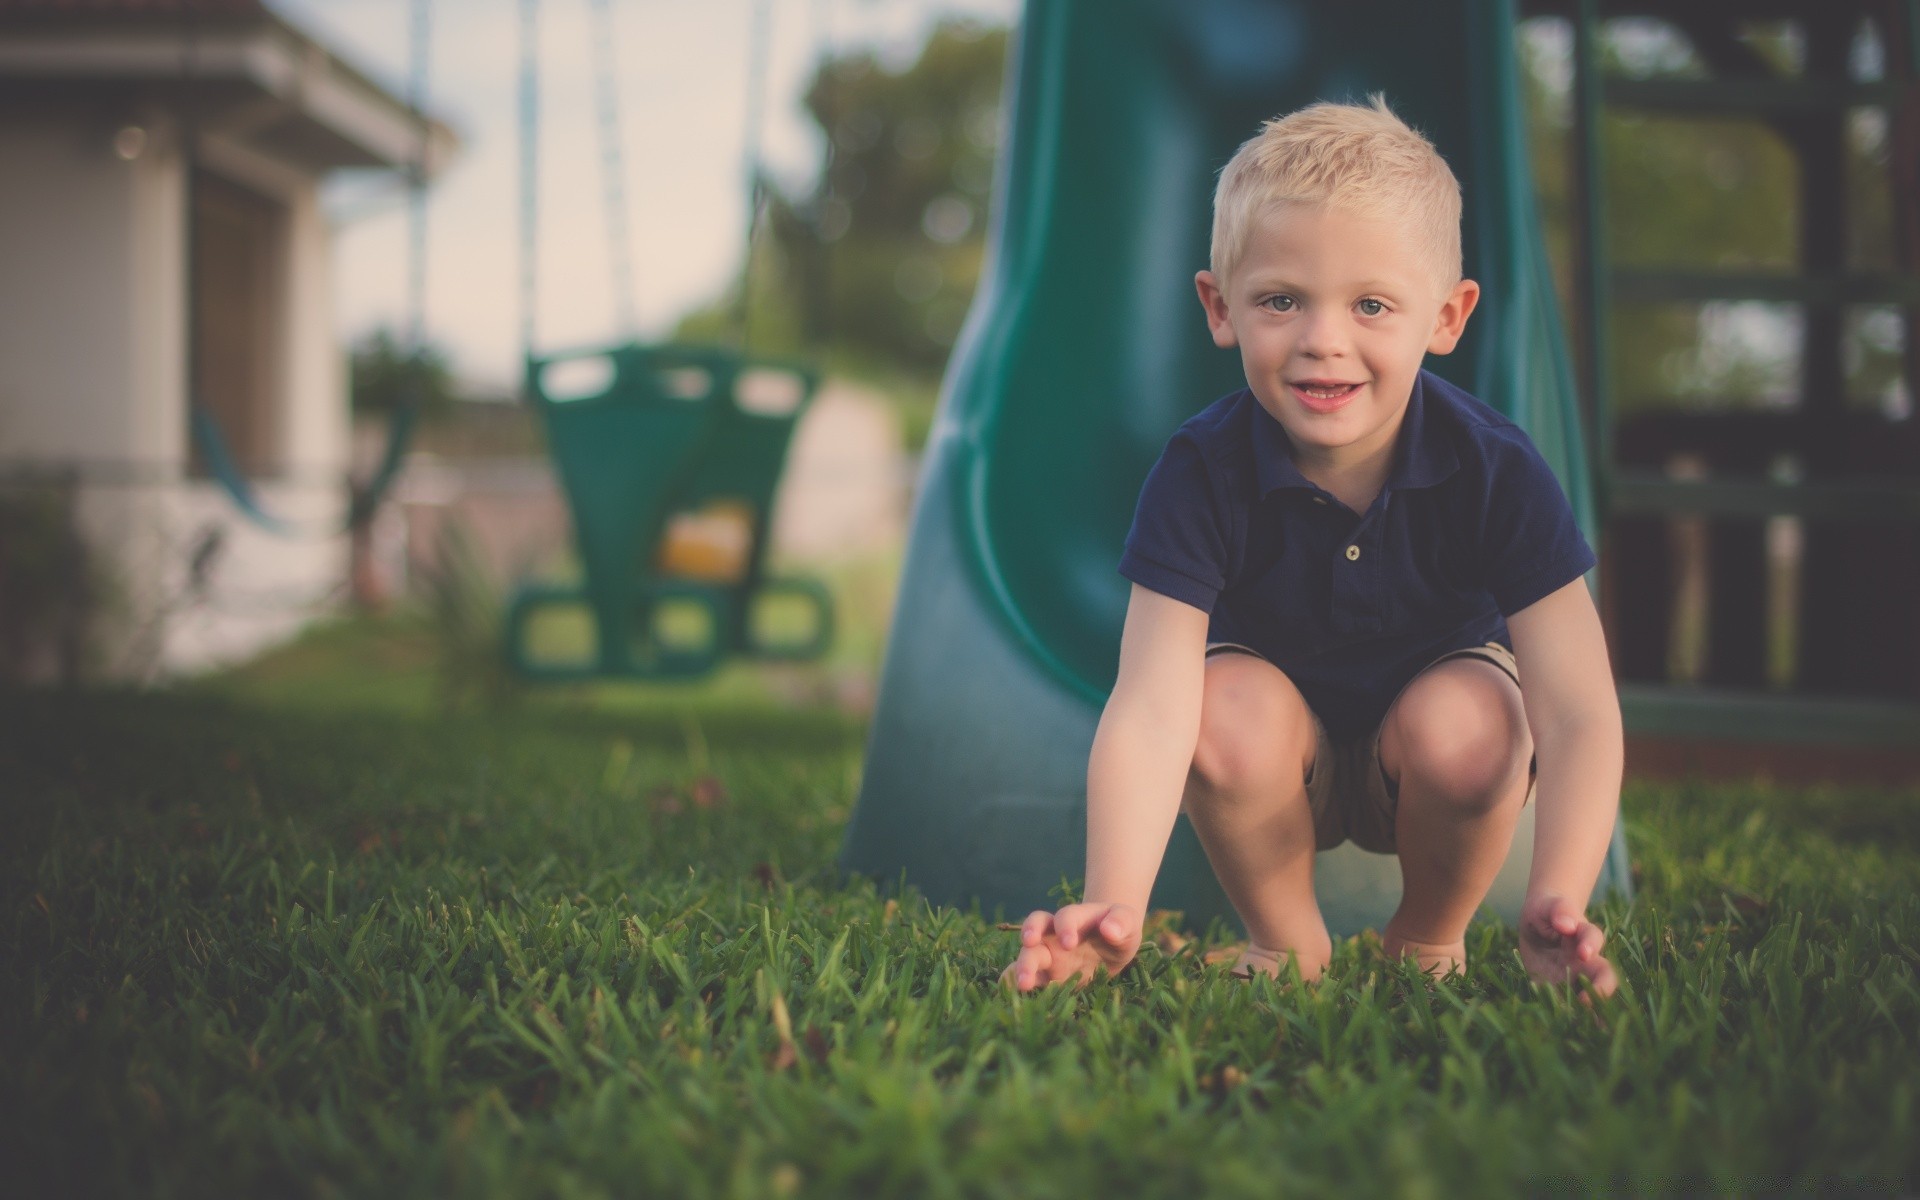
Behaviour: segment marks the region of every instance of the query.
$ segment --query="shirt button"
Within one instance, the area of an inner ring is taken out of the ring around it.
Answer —
[[[1359,558],[1361,553],[1360,548],[1356,545],[1349,545],[1345,550],[1346,558],[1350,561],[1355,561]]]

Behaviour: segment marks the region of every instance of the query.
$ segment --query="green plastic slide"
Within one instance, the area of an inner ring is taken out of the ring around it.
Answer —
[[[1361,5],[1272,0],[1029,0],[1018,40],[989,266],[951,368],[925,463],[860,796],[841,854],[844,868],[915,886],[932,901],[1014,913],[1051,905],[1050,891],[1084,871],[1085,764],[1100,706],[1113,680],[1128,585],[1115,571],[1140,485],[1173,429],[1216,397],[1243,384],[1236,354],[1212,346],[1190,281],[1207,257],[1216,172],[1263,120],[1321,99],[1355,100],[1377,91],[1440,147],[1464,183],[1468,272],[1485,291],[1461,348],[1428,364],[1520,422],[1558,472],[1591,539],[1594,527],[1578,415],[1527,165],[1513,45],[1513,4],[1499,0],[1392,0]],[[1322,855],[1317,870],[1322,908],[1336,935],[1381,924],[1399,901],[1398,860],[1347,846]],[[1184,818],[1176,828],[1152,901],[1199,924],[1231,913]],[[1509,921],[1517,915],[1533,837],[1530,806],[1488,904]],[[1627,888],[1625,849],[1617,829],[1601,890]]]

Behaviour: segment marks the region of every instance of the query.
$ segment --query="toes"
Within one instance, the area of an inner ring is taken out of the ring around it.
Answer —
[[[1256,972],[1279,978],[1281,958],[1280,953],[1261,948],[1249,943],[1242,951],[1231,970],[1235,977],[1252,980]]]

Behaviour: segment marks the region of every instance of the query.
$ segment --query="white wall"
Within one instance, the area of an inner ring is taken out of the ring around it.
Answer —
[[[188,479],[186,172],[175,124],[163,112],[38,103],[0,108],[0,471],[16,481],[25,465],[79,470],[81,527],[112,585],[114,600],[99,643],[99,670],[116,677],[147,677],[189,671],[245,655],[289,634],[335,600],[347,567],[345,537],[279,538],[250,525],[213,483]],[[331,245],[313,177],[232,144],[209,138],[200,149],[206,165],[286,205],[278,415],[273,422],[284,476],[259,482],[261,499],[274,511],[316,530],[338,523],[343,510],[349,424],[342,353],[332,340],[329,284]],[[211,536],[222,546],[202,589],[189,586],[190,555]],[[144,149],[129,163],[113,153],[113,133],[131,122],[149,131]]]
[[[137,114],[141,127],[150,130],[146,150],[130,163],[112,160],[126,170],[131,185],[126,220],[129,229],[128,284],[122,302],[131,308],[126,395],[129,454],[139,459],[153,459],[183,471],[187,456],[188,274],[186,230],[188,192],[183,150],[177,125],[164,113],[148,110]]]
[[[129,419],[136,380],[135,207],[137,165],[122,161],[111,151],[112,122],[84,110],[22,104],[0,109],[0,454],[5,457],[130,459],[142,432]],[[159,299],[168,279],[147,278],[148,296]]]

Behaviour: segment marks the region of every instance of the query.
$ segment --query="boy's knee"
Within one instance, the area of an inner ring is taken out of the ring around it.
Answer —
[[[1453,671],[1416,681],[1426,686],[1410,688],[1390,719],[1392,738],[1382,732],[1382,762],[1399,781],[1403,797],[1409,776],[1422,780],[1421,792],[1471,815],[1488,812],[1510,797],[1530,766],[1532,742],[1518,690],[1494,668]],[[1389,760],[1389,739],[1397,752]]]
[[[1269,783],[1292,776],[1304,781],[1315,748],[1311,712],[1283,672],[1265,661],[1241,654],[1221,654],[1207,661],[1200,727],[1192,765],[1192,776],[1212,792],[1231,792],[1249,783]]]

